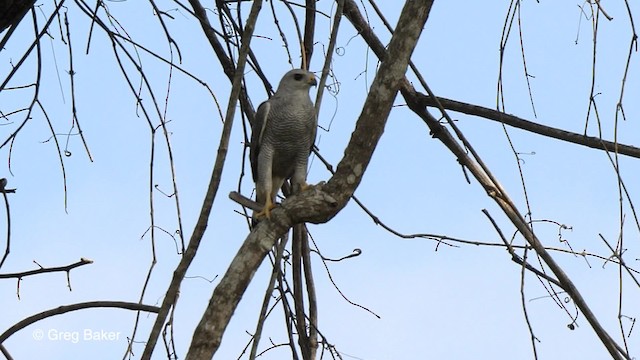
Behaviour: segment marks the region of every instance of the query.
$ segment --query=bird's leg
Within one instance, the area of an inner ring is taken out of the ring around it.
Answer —
[[[299,184],[299,192],[302,192],[310,188],[310,185],[305,181],[303,181],[303,182]]]
[[[291,180],[293,193],[299,193],[304,191],[308,189],[310,185],[306,183],[307,171],[307,159],[305,158],[302,160],[298,161]]]
[[[265,217],[270,220],[270,212],[275,206],[275,205],[272,201],[272,197],[270,193],[268,193],[266,197],[265,203],[263,209],[259,212],[255,214],[256,219],[257,218]]]

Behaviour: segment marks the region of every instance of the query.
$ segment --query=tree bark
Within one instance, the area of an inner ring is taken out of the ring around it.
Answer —
[[[282,236],[294,225],[302,222],[323,223],[331,219],[345,206],[361,181],[367,166],[383,131],[401,82],[404,78],[409,60],[431,9],[432,1],[426,0],[406,1],[386,55],[372,84],[372,85],[344,156],[337,168],[336,173],[325,186],[320,185],[286,199],[281,205],[272,211],[271,221],[261,221],[243,243],[214,292],[200,322],[196,328],[186,359],[191,360],[211,359],[217,350],[222,340],[222,336],[238,304],[254,274],[278,238]]]
[[[455,137],[436,119],[426,110],[425,95],[417,92],[405,77],[400,86],[400,90],[410,109],[424,121],[431,131],[432,135],[440,140],[457,158],[459,163],[468,169],[487,192],[490,197],[499,205],[505,214],[542,259],[554,274],[559,282],[581,311],[613,358],[617,360],[630,359],[629,355],[616,343],[602,326],[589,307],[587,303],[566,273],[555,261],[547,251],[501,185],[489,171],[454,124],[450,124],[456,135],[462,141],[464,146],[460,145]],[[384,47],[366,21],[361,15],[354,1],[349,0],[345,2],[345,14],[380,60],[389,54],[384,53]]]

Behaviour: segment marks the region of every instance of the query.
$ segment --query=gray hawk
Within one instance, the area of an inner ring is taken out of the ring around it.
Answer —
[[[295,69],[286,73],[281,80],[274,95],[258,107],[252,127],[252,131],[250,147],[250,159],[253,177],[256,187],[256,202],[263,205],[262,211],[253,214],[254,223],[262,216],[270,217],[270,212],[275,206],[275,198],[284,181],[290,178],[292,184],[293,192],[304,190],[307,186],[306,180],[307,174],[308,158],[315,141],[317,126],[317,120],[314,107],[309,94],[310,87],[318,85],[312,72],[301,69]]]

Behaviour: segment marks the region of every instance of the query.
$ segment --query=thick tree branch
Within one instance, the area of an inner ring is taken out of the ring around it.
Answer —
[[[345,205],[359,184],[374,151],[378,141],[382,134],[397,91],[401,85],[410,57],[406,58],[404,56],[407,51],[411,52],[415,43],[410,42],[412,36],[419,35],[424,24],[414,18],[421,20],[422,16],[428,16],[433,1],[410,1],[406,3],[387,51],[383,53],[381,59],[382,63],[365,101],[364,107],[343,158],[337,166],[335,174],[327,184],[327,191],[335,197],[339,204]],[[404,11],[409,8],[416,13],[408,14]],[[348,0],[345,4],[345,13],[347,10]],[[398,73],[402,73],[402,77],[396,77]],[[400,42],[396,39],[408,39]],[[419,29],[411,27],[420,25]]]
[[[465,148],[461,146],[449,131],[427,111],[423,103],[424,95],[417,92],[405,77],[400,89],[410,109],[420,117],[429,127],[434,137],[439,139],[457,158],[459,163],[469,169],[476,179],[485,189],[489,196],[493,198],[507,216],[555,275],[565,291],[569,294],[590,324],[609,352],[614,359],[630,358],[611,337],[599,322],[572,281],[546,250],[529,226],[527,222],[499,183],[495,182],[491,173],[478,163],[482,160],[471,158]],[[346,0],[345,5],[345,14],[380,60],[385,58],[384,47],[362,16],[353,0]],[[466,141],[457,128],[452,124],[457,136]]]
[[[433,1],[407,1],[401,14],[396,31],[390,42],[388,50],[389,55],[384,59],[376,76],[342,161],[338,165],[336,173],[326,186],[316,186],[302,193],[286,199],[281,206],[274,209],[270,221],[262,221],[252,231],[242,245],[213,294],[200,322],[196,328],[186,360],[211,359],[221,343],[223,333],[243,294],[257,269],[278,238],[285,234],[294,224],[305,222],[319,223],[327,221],[335,216],[346,204],[360,182],[383,130],[401,81],[404,77],[409,59],[428,16]]]
[[[611,337],[601,324],[569,277],[548,252],[532,230],[507,193],[501,190],[500,184],[493,181],[493,177],[473,159],[469,155],[447,129],[425,109],[417,93],[406,80],[401,90],[408,105],[429,127],[434,137],[439,139],[457,158],[459,163],[467,168],[485,189],[490,197],[496,202],[513,224],[554,274],[565,290],[585,317],[613,358],[618,360],[630,358],[626,353]]]

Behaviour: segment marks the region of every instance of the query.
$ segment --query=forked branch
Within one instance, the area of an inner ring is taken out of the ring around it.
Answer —
[[[432,0],[408,1],[402,11],[396,31],[388,47],[388,55],[382,63],[372,85],[344,156],[337,168],[336,173],[325,186],[317,186],[286,199],[281,205],[272,211],[271,221],[262,221],[251,232],[238,251],[214,292],[200,322],[196,328],[190,348],[186,358],[190,360],[211,359],[220,345],[224,331],[231,317],[254,274],[277,240],[295,224],[306,222],[318,223],[327,221],[335,216],[346,204],[360,182],[383,130],[401,81],[406,71],[411,55],[431,9]]]
[[[479,157],[473,157],[469,156],[470,145],[456,126],[452,121],[448,122],[457,136],[465,145],[461,146],[457,139],[435,118],[428,112],[422,100],[426,95],[418,93],[405,77],[400,89],[410,109],[426,123],[434,137],[440,140],[456,157],[459,163],[468,169],[487,192],[490,197],[496,202],[518,230],[551,270],[583,314],[614,359],[629,359],[628,355],[611,337],[598,320],[591,310],[586,301],[562,268],[557,264],[534,233],[507,193],[488,170]],[[354,0],[345,0],[345,14],[379,59],[385,59],[384,47],[373,31],[360,13]],[[430,97],[435,97],[427,87]],[[444,109],[439,103],[438,108]],[[447,118],[449,114],[443,113]]]

